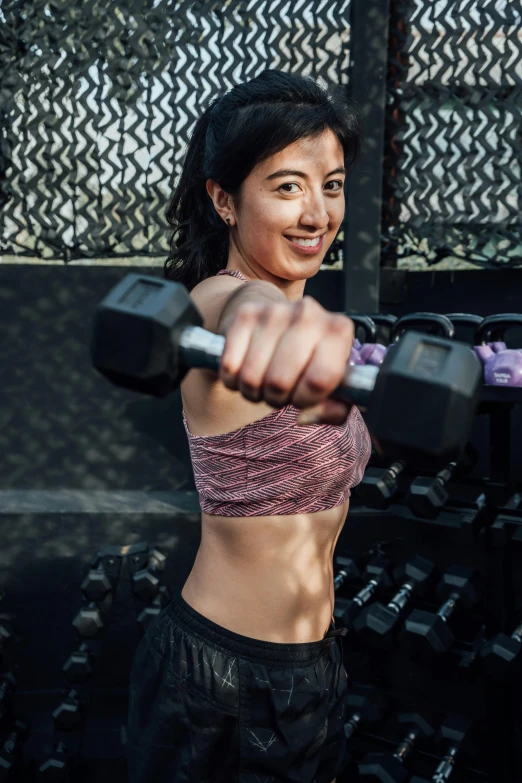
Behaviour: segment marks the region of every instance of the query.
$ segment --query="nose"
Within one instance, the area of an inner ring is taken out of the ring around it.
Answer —
[[[301,225],[313,228],[317,230],[325,229],[328,225],[330,219],[327,207],[327,203],[324,194],[313,194],[311,193],[303,205],[303,209],[300,220]]]

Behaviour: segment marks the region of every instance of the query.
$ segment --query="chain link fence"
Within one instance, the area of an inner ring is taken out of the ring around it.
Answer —
[[[0,108],[2,133],[0,167],[1,253],[72,260],[99,257],[166,257],[168,246],[164,213],[178,177],[185,148],[196,119],[213,97],[271,67],[311,76],[327,84],[346,84],[349,64],[349,0],[223,0],[219,2],[171,0],[87,0],[81,3],[64,0],[6,0],[0,3]],[[330,262],[337,258],[340,244],[336,242],[330,253]]]
[[[484,268],[503,268],[522,264],[522,4],[511,0],[392,0],[383,214],[383,262],[392,265],[414,255],[426,266],[438,264],[449,257],[465,260]]]

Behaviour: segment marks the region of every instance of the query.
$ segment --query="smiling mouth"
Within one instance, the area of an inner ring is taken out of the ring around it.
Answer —
[[[284,235],[286,240],[293,246],[304,252],[310,253],[317,252],[322,247],[324,236],[324,234],[313,239],[307,239],[295,237],[288,235]]]

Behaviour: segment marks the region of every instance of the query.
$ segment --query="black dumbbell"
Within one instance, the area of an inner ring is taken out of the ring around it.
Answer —
[[[433,478],[419,477],[411,483],[405,498],[407,505],[416,516],[428,519],[435,519],[450,497],[446,487],[454,477],[467,473],[474,469],[480,457],[479,453],[472,445],[468,443],[459,461],[454,461],[450,463]]]
[[[104,600],[108,594],[112,592],[113,586],[102,564],[100,562],[96,568],[91,568],[88,573],[81,586],[82,591],[89,602],[100,602]]]
[[[153,549],[149,554],[147,567],[136,572],[132,577],[132,589],[135,595],[145,601],[149,601],[159,592],[161,580],[161,574],[164,569],[166,560],[166,556],[157,549]]]
[[[144,632],[148,629],[149,625],[153,622],[160,613],[171,601],[171,597],[167,586],[161,586],[159,590],[158,595],[153,598],[152,602],[141,611],[137,618],[137,621]]]
[[[467,346],[435,336],[407,332],[388,353],[379,369],[371,366],[347,366],[344,380],[330,395],[364,407],[366,420],[377,448],[382,454],[401,459],[448,461],[459,453],[474,423],[482,372],[479,362]],[[93,366],[113,383],[121,387],[158,397],[169,395],[193,366],[218,371],[226,337],[201,329],[202,317],[183,285],[155,277],[130,273],[116,285],[96,308],[91,343],[91,358]]]
[[[83,708],[78,694],[75,690],[71,690],[63,700],[53,712],[52,717],[55,724],[56,728],[65,731],[70,731],[75,729],[83,723]]]
[[[409,774],[404,766],[404,762],[420,738],[432,736],[434,731],[429,719],[424,715],[416,713],[405,713],[397,715],[399,723],[408,725],[408,733],[399,745],[394,753],[369,753],[363,758],[358,767],[360,776],[366,780],[380,781],[380,783],[402,783],[409,778]]]
[[[356,494],[366,507],[382,510],[386,510],[389,506],[398,489],[398,477],[407,465],[402,461],[396,461],[385,470],[378,468],[368,468],[365,472],[361,483],[354,489]]]
[[[445,601],[436,613],[414,609],[405,621],[405,630],[413,650],[421,656],[428,656],[447,652],[453,644],[455,638],[448,623],[456,610],[463,608],[469,609],[479,601],[483,590],[483,580],[481,575],[477,570],[458,565],[451,565],[444,574],[441,582],[437,590],[437,596]]]
[[[20,720],[16,720],[12,730],[4,743],[0,753],[0,781],[13,780],[23,768],[23,743],[28,739],[30,728],[28,723]]]
[[[349,629],[350,629],[356,617],[364,606],[370,601],[379,587],[390,587],[394,582],[393,570],[394,564],[389,558],[380,554],[370,560],[365,571],[366,584],[354,597],[346,602],[346,609],[339,623]]]
[[[94,671],[95,661],[95,657],[87,644],[84,642],[74,651],[73,651],[62,668],[64,674],[70,683],[78,684],[86,682],[92,675]]]
[[[71,783],[72,761],[69,755],[67,747],[63,742],[59,741],[56,744],[50,756],[42,762],[38,769],[37,780],[42,782],[47,781],[50,783]]]
[[[341,567],[334,579],[334,591],[336,592],[346,580],[358,580],[361,578],[364,567],[365,559],[361,556],[346,556],[340,555],[335,558],[336,567],[337,566]]]
[[[449,741],[446,752],[433,775],[429,780],[418,776],[413,776],[408,783],[446,783],[452,776],[456,762],[456,758],[471,727],[472,723],[468,718],[458,715],[449,715],[441,727],[440,732],[443,739]]]
[[[437,572],[435,564],[431,561],[418,555],[414,555],[406,564],[404,571],[407,578],[396,594],[386,606],[381,603],[377,602],[362,610],[354,621],[354,627],[360,637],[363,644],[380,647],[392,645],[398,625],[408,607],[415,596],[425,594],[435,581]]]
[[[376,314],[374,313],[364,314],[371,319],[375,324],[377,328],[377,332],[375,341],[386,346],[390,345],[391,339],[391,330],[398,319],[395,315],[380,313]]]
[[[356,731],[358,731],[362,724],[370,724],[378,722],[382,719],[386,705],[385,701],[375,687],[361,684],[356,684],[350,688],[347,698],[347,706],[351,711],[351,715],[344,725],[344,732],[347,739],[351,738]]]
[[[81,637],[90,638],[94,637],[101,631],[104,626],[101,613],[96,603],[92,602],[85,606],[83,606],[73,620],[73,625]]]
[[[510,637],[504,633],[499,633],[486,642],[480,652],[480,656],[486,675],[499,682],[507,682],[511,679],[519,676],[522,668],[522,623],[515,628]]]

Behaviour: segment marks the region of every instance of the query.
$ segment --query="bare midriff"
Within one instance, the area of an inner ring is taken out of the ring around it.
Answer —
[[[202,511],[201,522],[201,541],[192,570],[182,590],[183,599],[199,613],[224,628],[250,638],[276,643],[307,643],[321,640],[328,631],[333,617],[334,599],[333,576],[333,557],[336,544],[345,522],[349,504],[347,500],[343,505],[315,513],[284,515],[240,517],[210,515]],[[238,394],[226,389],[220,382],[212,384],[211,391],[202,371],[191,370],[182,383],[182,393],[189,431],[196,435],[214,435],[231,431],[261,418],[275,409],[263,403],[252,404]]]
[[[317,513],[282,516],[244,517],[220,517],[202,513],[202,528],[201,541],[194,565],[182,592],[183,598],[198,612],[224,628],[248,637],[278,643],[302,643],[322,640],[329,628],[333,614],[334,600],[333,577],[333,555],[336,543],[345,521],[349,501],[341,506]]]

